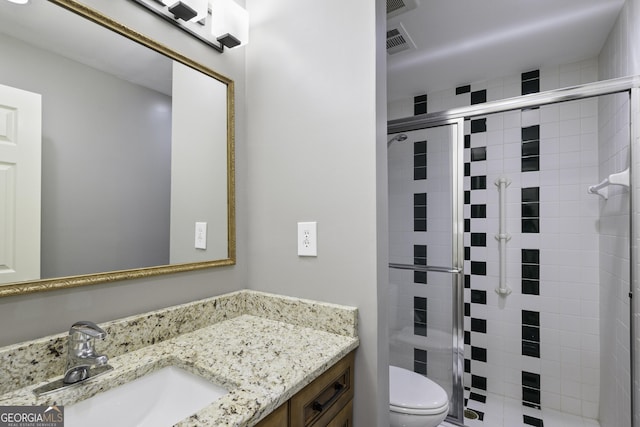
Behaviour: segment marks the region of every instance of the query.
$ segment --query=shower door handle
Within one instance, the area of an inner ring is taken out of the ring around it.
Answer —
[[[424,265],[408,264],[393,263],[389,263],[389,268],[405,270],[409,270],[425,272],[431,272],[452,273],[457,274],[462,272],[462,269],[453,267],[435,266]]]

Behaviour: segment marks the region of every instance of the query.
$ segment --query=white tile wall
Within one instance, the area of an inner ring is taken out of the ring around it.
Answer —
[[[629,308],[628,301],[629,279],[629,191],[621,187],[610,187],[608,200],[600,200],[600,239],[601,245],[600,258],[601,262],[599,306],[601,317],[600,327],[601,337],[601,362],[602,370],[600,375],[602,400],[600,407],[602,425],[630,426],[630,366],[628,362],[629,346]],[[600,178],[603,179],[612,173],[618,172],[629,166],[629,98],[626,93],[605,97],[600,104],[600,144],[599,148]]]
[[[603,321],[600,326],[603,338],[602,349],[601,394],[600,417],[603,425],[629,426],[631,422],[629,399],[631,385],[629,367],[629,306],[626,292],[629,288],[630,261],[626,249],[629,245],[628,217],[622,213],[628,211],[628,198],[624,190],[616,188],[611,199],[601,203],[601,277],[600,310]],[[602,50],[599,59],[599,73],[602,80],[640,74],[640,0],[627,0],[616,24]],[[629,138],[629,108],[627,96],[617,95],[599,104],[600,143],[598,147],[601,178],[625,168],[629,165],[630,153],[625,143]],[[633,363],[637,373],[640,368],[640,357],[637,353]],[[640,393],[635,393],[635,406],[640,408]],[[635,424],[640,423],[640,411],[635,411]],[[640,188],[637,173],[634,182],[635,188]],[[635,270],[639,275],[638,260],[634,260]],[[640,322],[636,321],[636,331],[640,330]],[[633,117],[640,117],[640,112],[635,111]],[[636,161],[634,168],[640,166]],[[637,294],[640,289],[634,289]]]
[[[629,222],[622,213],[628,211],[628,198],[623,190],[616,190],[606,204],[585,190],[611,171],[618,171],[627,158],[628,125],[621,117],[628,114],[628,105],[611,95],[605,99],[591,99],[543,107],[538,110],[504,113],[488,117],[486,133],[473,135],[470,146],[487,146],[487,161],[471,163],[471,176],[487,175],[487,191],[471,191],[472,204],[487,204],[487,219],[473,219],[471,232],[487,232],[487,248],[472,247],[472,259],[487,261],[487,277],[474,277],[473,288],[487,290],[487,306],[475,309],[473,317],[487,319],[487,334],[473,334],[473,345],[488,348],[488,363],[472,363],[472,374],[487,377],[489,392],[509,396],[522,394],[521,375],[522,370],[541,374],[542,407],[590,418],[619,413],[610,425],[628,425],[629,412],[624,403],[629,394],[628,367],[623,358],[628,357],[628,320],[625,288],[628,284],[629,259],[623,251],[629,247],[625,225]],[[497,192],[492,182],[505,173],[512,181],[507,194],[508,230],[512,235],[507,256],[509,285],[515,292],[502,300],[492,291],[497,282],[497,246],[492,237],[497,231]],[[599,63],[595,59],[565,66],[541,69],[541,90],[580,84],[597,80]],[[541,210],[541,234],[520,234],[520,188],[540,186]],[[520,289],[520,248],[541,249],[541,283],[539,296],[522,295]],[[520,173],[520,128],[541,124],[540,172]],[[521,313],[523,309],[541,312],[541,359],[521,356]],[[401,222],[408,219],[409,229],[392,236],[391,259],[396,255],[412,257],[411,217],[410,204],[404,203],[404,220],[393,206],[390,213],[392,234]],[[487,89],[487,101],[519,95],[520,87],[519,75],[470,85],[472,91]],[[395,155],[390,151],[390,200],[403,188],[413,190],[411,158],[403,164],[394,160]],[[469,94],[455,95],[455,88],[428,95],[428,112],[469,105]],[[413,295],[398,277],[393,288],[397,299],[406,298],[405,308],[412,304]],[[414,324],[411,317],[396,316],[395,329]],[[396,113],[410,111],[411,99],[397,104],[393,108]],[[633,0],[632,13],[637,14],[639,0]]]

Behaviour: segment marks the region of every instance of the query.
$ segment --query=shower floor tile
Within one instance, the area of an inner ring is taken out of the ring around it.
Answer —
[[[473,411],[478,415],[477,419],[464,418],[465,427],[527,427],[531,426],[538,427],[601,427],[598,421],[564,413],[549,409],[538,409],[526,407],[518,400],[491,394],[481,391],[475,395],[486,396],[486,399],[479,399],[469,398],[470,392],[465,390],[465,397],[468,401],[466,408]],[[443,423],[442,427],[456,427],[447,423]]]

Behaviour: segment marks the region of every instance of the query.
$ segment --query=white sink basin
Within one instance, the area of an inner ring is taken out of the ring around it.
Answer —
[[[86,426],[99,427],[155,427],[170,426],[197,412],[229,392],[227,390],[185,370],[174,366],[169,366],[125,384],[72,405],[64,407],[65,427],[82,427]]]

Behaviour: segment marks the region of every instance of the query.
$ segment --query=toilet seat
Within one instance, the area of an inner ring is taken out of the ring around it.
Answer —
[[[402,368],[390,365],[389,370],[390,398],[390,411],[413,415],[433,415],[448,411],[448,397],[445,391],[435,382],[421,375]]]
[[[439,408],[433,409],[423,409],[409,408],[398,406],[390,405],[390,411],[393,412],[409,415],[425,416],[432,415],[436,415],[440,414],[444,412],[448,412],[448,405]]]

